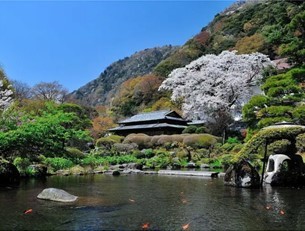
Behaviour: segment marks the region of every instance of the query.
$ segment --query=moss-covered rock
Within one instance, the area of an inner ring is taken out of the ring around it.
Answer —
[[[85,168],[79,165],[76,165],[69,169],[70,170],[70,174],[75,175],[84,175],[86,173]]]
[[[245,160],[241,160],[241,161],[230,166],[227,170],[224,179],[225,184],[231,186],[237,187],[252,188],[258,188],[260,185],[260,177],[258,173],[255,169],[249,162]]]

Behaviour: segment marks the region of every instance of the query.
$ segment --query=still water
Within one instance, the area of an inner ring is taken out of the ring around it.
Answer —
[[[88,176],[52,176],[43,181],[34,179],[22,182],[18,188],[10,189],[0,189],[0,230],[142,230],[143,225],[149,226],[147,230],[183,230],[183,226],[188,224],[188,230],[305,230],[305,189],[279,188],[266,187],[262,189],[251,190],[247,189],[240,189],[224,186],[222,177],[215,179],[196,177],[145,175],[131,175],[115,177],[108,175],[92,175]],[[72,194],[79,196],[77,202],[67,204],[58,202],[40,200],[35,197],[46,187],[61,188]],[[32,213],[26,214],[22,213],[28,209],[32,209]]]

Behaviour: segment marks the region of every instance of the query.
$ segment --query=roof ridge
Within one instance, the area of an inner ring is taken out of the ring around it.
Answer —
[[[170,112],[173,110],[168,109],[166,110],[165,108],[164,110],[160,110],[149,112],[142,112],[135,115],[144,114],[155,113],[166,112],[166,111]]]

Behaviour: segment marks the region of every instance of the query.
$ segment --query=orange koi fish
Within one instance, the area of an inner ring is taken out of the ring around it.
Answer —
[[[27,214],[32,213],[34,211],[31,209],[27,209],[29,210],[26,210],[22,213]]]
[[[149,227],[149,223],[145,223],[142,225],[142,229],[148,229]]]
[[[189,227],[190,223],[183,225],[182,228],[183,230],[187,230]]]

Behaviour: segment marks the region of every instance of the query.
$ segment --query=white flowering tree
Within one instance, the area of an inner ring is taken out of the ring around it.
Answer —
[[[174,101],[182,101],[182,109],[185,116],[189,119],[201,119],[208,120],[215,119],[215,112],[220,111],[229,115],[234,116],[235,112],[241,110],[241,106],[254,94],[254,88],[262,78],[263,69],[268,66],[273,65],[269,58],[265,54],[258,53],[238,55],[235,51],[224,51],[217,56],[212,54],[203,56],[192,62],[187,66],[173,70],[165,81],[161,85],[159,90],[168,90],[172,92],[171,99]]]
[[[12,88],[12,87],[9,82],[3,70],[1,68],[0,70],[0,111],[2,111],[10,106],[13,101],[13,98],[14,94]]]

